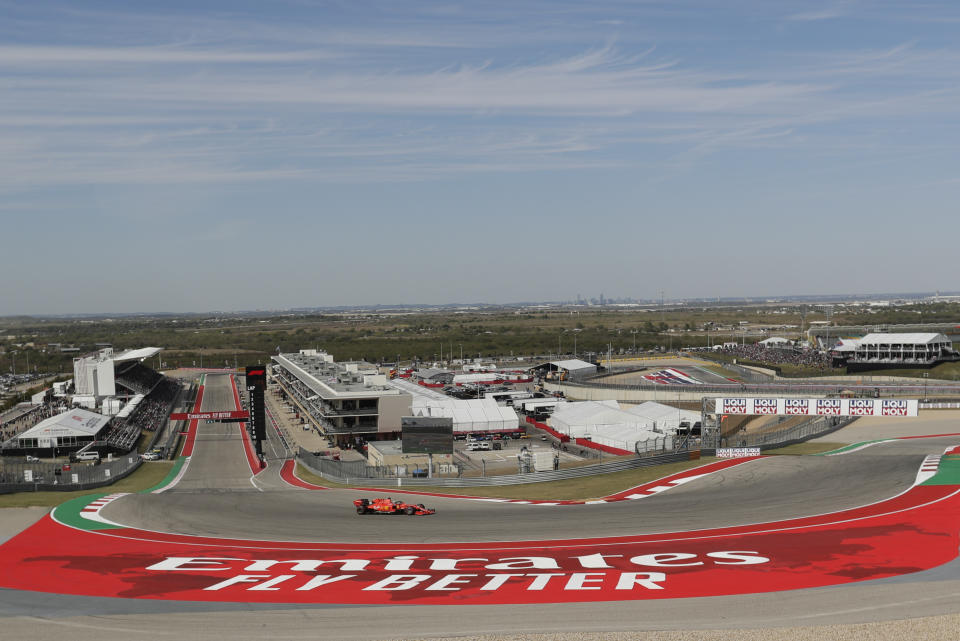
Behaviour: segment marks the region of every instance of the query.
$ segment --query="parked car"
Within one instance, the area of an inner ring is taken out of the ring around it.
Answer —
[[[160,455],[155,452],[146,452],[141,455],[141,458],[145,461],[154,461],[160,459]]]
[[[95,451],[89,451],[81,453],[74,453],[70,454],[70,459],[72,462],[85,461],[99,461],[100,457],[99,453]]]
[[[31,463],[40,462],[40,460],[38,457],[31,455],[27,454],[25,458],[27,463]]]

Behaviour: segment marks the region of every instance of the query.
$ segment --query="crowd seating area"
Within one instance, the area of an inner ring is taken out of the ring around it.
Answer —
[[[66,411],[67,407],[60,402],[35,406],[25,413],[21,414],[16,418],[0,423],[0,444],[31,428],[46,419]]]
[[[115,379],[117,383],[136,393],[143,394],[147,394],[164,378],[161,374],[143,365],[139,362],[132,362],[116,369],[115,374]]]
[[[132,449],[143,431],[152,431],[162,428],[168,419],[179,385],[175,381],[161,376],[160,382],[153,387],[153,391],[140,401],[133,413],[125,418],[115,418],[99,444],[110,446],[124,452]]]
[[[828,353],[810,349],[781,348],[767,347],[758,344],[748,345],[726,346],[719,350],[723,354],[731,355],[743,360],[774,365],[792,365],[827,370],[831,368],[832,359]]]

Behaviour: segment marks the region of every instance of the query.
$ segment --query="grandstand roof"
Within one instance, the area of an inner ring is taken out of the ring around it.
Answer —
[[[143,394],[137,394],[124,406],[116,416],[121,419],[126,418],[131,415],[139,403],[143,400],[144,396]]]
[[[112,360],[116,363],[137,360],[143,360],[151,357],[160,352],[164,348],[152,347],[129,350],[121,354],[113,356]]]
[[[73,436],[96,436],[110,420],[110,417],[82,409],[74,409],[45,420],[15,437],[19,439],[32,438],[43,438]]]
[[[858,340],[860,344],[880,345],[895,344],[928,344],[936,342],[951,342],[944,334],[934,333],[871,333]]]

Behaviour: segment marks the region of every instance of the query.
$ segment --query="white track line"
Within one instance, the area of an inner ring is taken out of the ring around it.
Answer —
[[[182,479],[186,472],[192,457],[187,457],[185,457],[183,465],[175,478],[167,485],[150,492],[153,493],[162,493],[176,486]]]

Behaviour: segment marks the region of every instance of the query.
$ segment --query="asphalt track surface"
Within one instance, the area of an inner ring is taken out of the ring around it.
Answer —
[[[774,521],[853,508],[888,498],[909,489],[925,456],[960,442],[958,436],[880,443],[862,451],[838,457],[772,457],[737,466],[640,501],[548,507],[415,497],[439,510],[434,517],[357,517],[349,503],[362,493],[347,490],[311,491],[289,487],[278,475],[286,452],[274,433],[266,448],[268,467],[253,480],[239,428],[235,425],[200,423],[192,460],[177,485],[162,494],[128,495],[104,508],[106,518],[132,526],[184,534],[287,541],[409,542],[516,541],[673,532]],[[382,639],[495,635],[502,640],[532,633],[772,628],[769,634],[748,638],[784,638],[777,627],[873,622],[957,613],[960,608],[960,563],[954,561],[923,572],[841,586],[746,595],[643,601],[517,605],[369,606],[203,603],[86,597],[0,590],[0,626],[11,639],[199,638],[212,639],[245,637],[262,630],[273,638]],[[234,409],[234,399],[228,376],[208,376],[202,408],[206,411]],[[959,431],[954,424],[944,424],[939,434]]]

